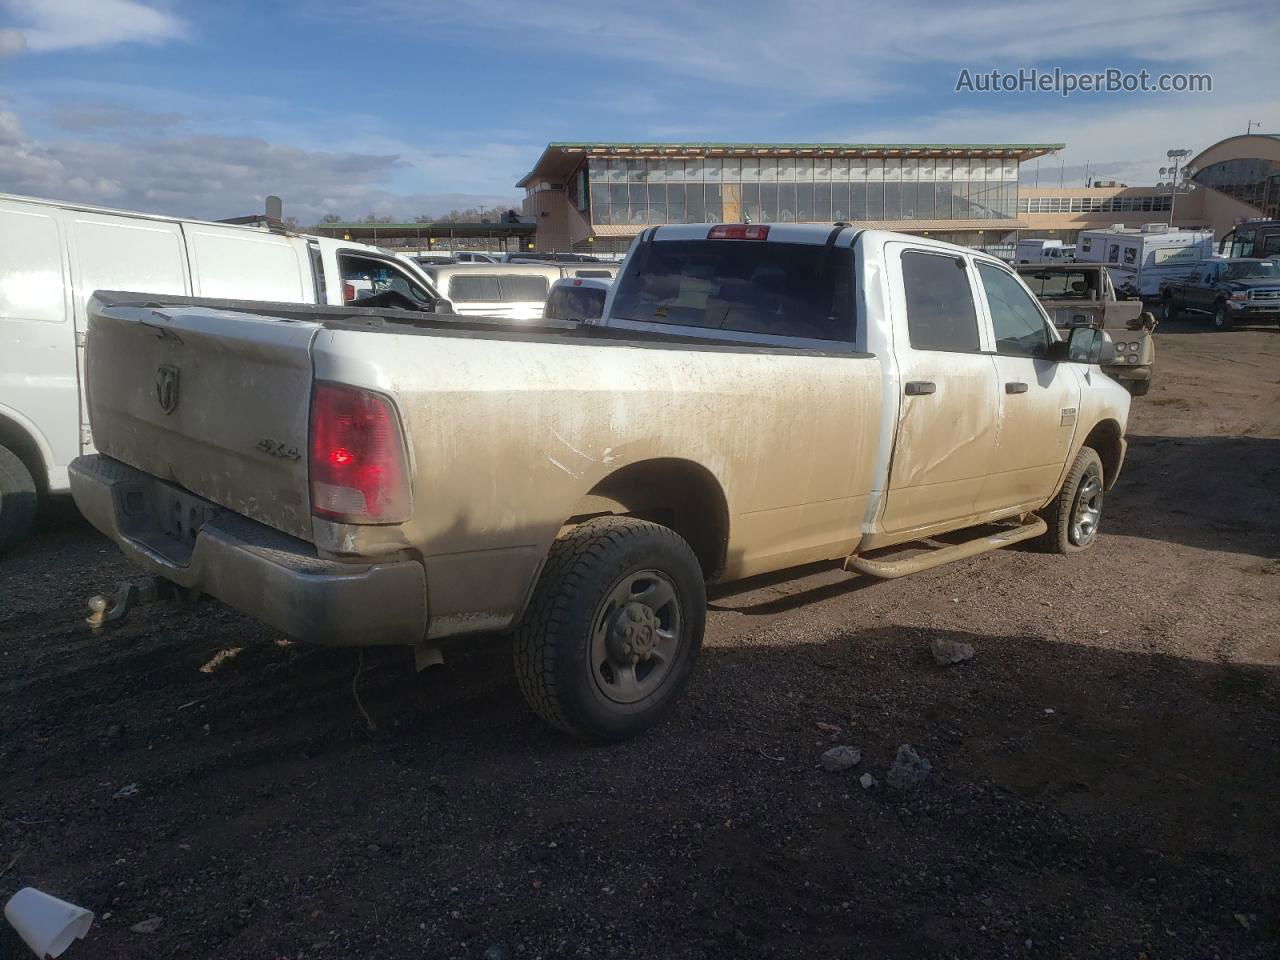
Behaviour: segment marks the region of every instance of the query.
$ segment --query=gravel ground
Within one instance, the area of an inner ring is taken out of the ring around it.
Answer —
[[[98,921],[67,958],[905,957],[1258,958],[1280,956],[1280,508],[1280,330],[1259,328],[1220,335],[1188,325],[1160,329],[1157,385],[1132,413],[1130,463],[1107,505],[1103,538],[1089,555],[1065,560],[1013,548],[898,581],[874,583],[823,566],[715,591],[706,648],[689,694],[660,729],[622,746],[588,749],[544,729],[521,702],[502,640],[476,644],[420,677],[400,650],[366,652],[358,685],[372,731],[352,698],[357,653],[301,647],[216,604],[143,608],[122,627],[95,639],[82,624],[84,598],[131,574],[115,550],[64,506],[46,512],[39,535],[0,561],[0,898],[30,884],[96,910]],[[891,788],[886,774],[902,743],[912,744],[933,770],[917,789]],[[939,637],[973,645],[974,659],[943,668],[928,648]],[[860,748],[861,762],[840,772],[822,769],[821,753],[840,743]],[[0,958],[25,955],[16,935],[2,929]],[[130,927],[159,917],[150,934]]]

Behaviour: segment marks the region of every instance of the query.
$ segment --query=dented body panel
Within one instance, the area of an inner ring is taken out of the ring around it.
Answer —
[[[781,225],[770,229],[768,243],[803,243],[853,263],[851,329],[845,342],[671,327],[612,314],[618,289],[639,261],[629,256],[597,328],[544,322],[514,329],[495,321],[422,319],[320,308],[271,320],[268,305],[247,304],[241,314],[187,304],[145,312],[122,303],[98,305],[90,384],[95,432],[107,457],[294,537],[322,563],[419,567],[425,582],[425,630],[406,644],[510,627],[520,618],[554,538],[580,518],[615,511],[668,522],[691,542],[708,578],[735,579],[816,561],[850,558],[875,549],[1038,510],[1054,496],[1068,467],[1093,430],[1107,430],[1112,483],[1121,462],[1129,396],[1095,366],[1000,354],[975,266],[999,261],[946,243],[885,233]],[[388,398],[402,426],[413,508],[403,523],[351,524],[309,515],[306,457],[309,395],[315,381],[348,385]],[[971,286],[979,342],[963,353],[913,348],[900,263],[904,250],[950,257]],[[175,365],[206,409],[175,419],[151,397],[157,368]],[[682,225],[646,232],[639,242],[706,238],[707,226]],[[692,295],[664,288],[677,305],[708,300],[703,278]],[[119,541],[127,523],[93,520]],[[101,515],[110,498],[85,488]],[[416,608],[393,618],[397,623],[421,620]]]

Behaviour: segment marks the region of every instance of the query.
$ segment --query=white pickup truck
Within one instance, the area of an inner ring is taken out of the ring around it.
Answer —
[[[35,515],[37,496],[69,492],[67,470],[70,460],[93,449],[83,388],[83,347],[87,329],[86,303],[96,289],[127,289],[162,296],[196,296],[339,305],[369,295],[361,304],[390,304],[414,310],[435,309],[441,303],[430,281],[416,264],[364,244],[228,224],[183,219],[0,194],[0,552],[24,536]]]
[[[1112,349],[1100,331],[1079,327],[1064,342],[1015,273],[993,257],[928,239],[841,226],[665,225],[639,235],[596,323],[536,322],[518,329],[492,320],[245,304],[222,310],[195,301],[100,293],[93,307],[87,359],[91,417],[99,453],[71,465],[73,494],[83,513],[151,575],[215,597],[303,640],[324,644],[413,644],[428,662],[446,637],[512,630],[519,682],[536,713],[569,733],[599,741],[629,736],[653,723],[686,685],[701,645],[707,584],[827,559],[872,576],[894,577],[1027,539],[1061,554],[1086,549],[1096,539],[1105,489],[1115,483],[1125,456],[1129,394],[1100,370]],[[928,538],[968,527],[971,535],[946,546]]]

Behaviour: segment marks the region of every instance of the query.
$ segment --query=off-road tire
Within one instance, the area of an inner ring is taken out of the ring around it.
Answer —
[[[20,458],[7,448],[0,446],[0,552],[5,551],[28,533],[34,521],[37,505],[37,489],[32,475]]]
[[[594,742],[610,742],[634,736],[655,724],[687,687],[702,642],[706,612],[705,584],[699,562],[688,544],[671,529],[651,522],[623,517],[600,517],[582,523],[562,535],[553,545],[514,641],[515,670],[522,692],[532,709],[549,724],[578,738]],[[680,638],[673,661],[659,687],[640,702],[625,704],[610,702],[597,692],[592,676],[591,657],[592,622],[604,598],[623,577],[640,570],[655,570],[667,577],[675,589],[681,617]]]
[[[1092,476],[1102,485],[1104,476],[1101,459],[1094,449],[1087,447],[1082,447],[1075,459],[1058,494],[1040,513],[1048,526],[1048,531],[1036,542],[1042,551],[1058,554],[1072,554],[1088,549],[1097,539],[1096,523],[1093,534],[1082,544],[1073,541],[1071,533],[1072,520],[1077,506],[1077,501],[1087,478]],[[1102,495],[1101,489],[1098,494],[1100,508]]]

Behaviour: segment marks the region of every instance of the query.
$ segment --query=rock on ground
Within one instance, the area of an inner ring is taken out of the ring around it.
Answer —
[[[920,756],[908,743],[899,746],[895,760],[887,773],[886,780],[890,786],[900,789],[909,789],[921,785],[931,772],[931,765],[927,759]]]
[[[936,637],[930,641],[930,649],[936,663],[942,666],[946,666],[972,659],[975,653],[974,647],[967,643],[939,637]]]
[[[840,745],[825,751],[821,756],[820,761],[823,768],[831,773],[846,770],[858,764],[861,759],[861,754],[858,748],[846,745]]]

